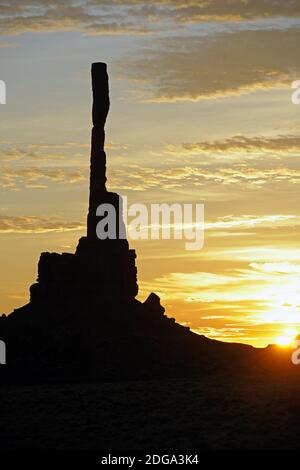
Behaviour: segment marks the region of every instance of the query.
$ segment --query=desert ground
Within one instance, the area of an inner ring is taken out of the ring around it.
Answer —
[[[300,449],[300,402],[299,398],[300,384],[300,375],[296,374],[292,376],[281,373],[278,377],[265,372],[261,375],[244,373],[236,375],[196,377],[177,379],[101,383],[3,386],[0,393],[1,412],[0,449],[84,449],[105,450],[109,449],[128,450],[168,450],[267,449]]]

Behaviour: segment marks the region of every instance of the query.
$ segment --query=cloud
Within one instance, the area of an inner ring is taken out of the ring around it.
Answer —
[[[0,23],[0,33],[4,35],[16,35],[28,32],[75,31],[73,30],[81,31],[87,34],[145,34],[149,32],[149,28],[144,23],[142,15],[139,23],[131,21],[129,16],[113,2],[109,7],[105,1],[92,4],[88,1],[84,1],[80,3],[74,0],[69,0],[62,2],[55,0],[44,1],[40,0],[13,0],[10,3],[0,7],[1,18]]]
[[[13,161],[22,161],[26,160],[27,164],[46,162],[50,164],[59,159],[63,160],[67,159],[68,163],[76,161],[77,162],[87,160],[89,157],[91,142],[72,142],[72,141],[53,144],[43,142],[31,143],[29,144],[6,141],[0,141],[0,162],[7,163]],[[118,152],[126,150],[126,146],[116,142],[109,141],[105,143],[105,148],[111,152]]]
[[[57,183],[72,184],[86,181],[87,177],[87,168],[54,167],[53,168],[41,167],[25,167],[21,168],[3,167],[2,166],[0,176],[0,187],[5,188],[15,188],[17,184],[24,184],[31,188],[40,189],[48,187],[44,184],[35,184],[48,181]]]
[[[126,168],[120,167],[109,170],[109,177],[110,185],[117,190],[125,190],[138,191],[153,190],[159,187],[161,191],[169,191],[183,189],[191,189],[200,188],[204,191],[206,196],[209,189],[222,189],[231,188],[231,194],[233,197],[233,191],[238,194],[242,186],[244,190],[254,190],[268,185],[276,191],[280,185],[288,185],[290,190],[292,190],[291,184],[296,185],[300,184],[300,168],[293,168],[286,166],[282,166],[280,161],[270,169],[267,161],[264,166],[259,162],[261,166],[260,168],[253,166],[246,167],[245,165],[238,163],[230,165],[225,163],[217,165],[217,162],[210,162],[206,166],[202,166],[195,161],[193,164],[189,163],[184,166],[165,167],[161,168],[147,167],[142,167],[138,169],[127,167]]]
[[[270,138],[261,136],[253,137],[248,137],[241,135],[237,135],[223,140],[211,141],[204,141],[192,143],[186,143],[182,144],[182,148],[187,151],[212,152],[256,152],[263,153],[270,152],[278,154],[283,152],[288,153],[296,152],[300,153],[300,135],[283,135]]]
[[[288,262],[282,262],[280,263],[275,262],[271,263],[250,263],[250,265],[249,266],[257,271],[268,273],[287,274],[296,274],[300,275],[300,264],[292,264]]]
[[[299,312],[300,305],[299,276],[300,259],[295,262],[280,262],[280,271],[277,264],[268,263],[268,268],[266,269],[265,263],[243,264],[241,268],[228,267],[225,272],[196,271],[192,272],[171,272],[159,277],[143,283],[143,290],[158,289],[163,298],[165,303],[185,302],[187,309],[198,309],[199,316],[204,317],[227,316],[233,317],[231,323],[235,325],[240,322],[245,322],[249,325],[267,323],[300,323]]]
[[[252,229],[257,226],[261,226],[273,228],[299,226],[300,224],[300,216],[296,215],[287,215],[276,214],[272,215],[252,215],[228,216],[220,217],[214,221],[207,221],[205,224],[205,230],[223,230],[234,229],[239,228]]]
[[[91,145],[78,142],[67,142],[59,144],[36,143],[28,144],[19,144],[6,141],[2,141],[0,151],[0,187],[15,189],[18,185],[23,184],[32,189],[42,189],[47,187],[46,183],[50,182],[70,184],[79,183],[86,180],[88,176],[88,160],[86,152],[82,153],[76,149],[84,150]],[[85,161],[86,165],[82,165]]]
[[[250,137],[239,135],[220,140],[211,140],[184,143],[179,146],[168,144],[157,155],[155,166],[143,166],[129,163],[125,166],[121,159],[119,164],[110,164],[107,169],[110,186],[117,190],[126,191],[151,191],[157,189],[168,191],[176,191],[182,189],[205,189],[207,197],[209,191],[229,191],[231,196],[237,195],[241,187],[250,191],[267,186],[276,190],[281,186],[288,188],[290,192],[293,186],[300,184],[300,137],[296,135],[281,135],[273,137],[259,136]],[[49,182],[72,184],[86,181],[88,177],[88,155],[74,152],[74,148],[86,149],[90,144],[71,142],[58,145],[34,144],[19,147],[9,143],[3,144],[0,154],[1,161],[0,186],[13,189],[19,184],[25,184],[29,187],[42,188]],[[127,151],[126,146],[111,142],[107,146],[111,152]],[[270,153],[275,157],[270,159]],[[66,164],[62,165],[65,157]],[[172,160],[168,159],[171,154]]]
[[[248,20],[261,18],[280,17],[294,17],[300,15],[300,8],[298,0],[287,0],[283,2],[276,0],[198,0],[152,0],[151,4],[153,16],[153,7],[166,7],[169,14],[180,22],[211,21],[225,21]],[[106,0],[105,3],[122,5],[127,4],[148,6],[146,0]],[[92,3],[99,5],[104,2],[100,0],[92,0]]]
[[[248,197],[249,201],[253,201],[253,197],[262,198],[263,194],[255,190],[259,188],[265,190],[270,204],[270,194],[278,195],[278,191],[284,191],[287,203],[295,197],[295,191],[300,182],[300,139],[299,135],[252,136],[239,135],[217,140],[205,140],[198,142],[185,143],[178,145],[168,144],[155,154],[156,158],[155,163],[142,166],[129,163],[125,166],[120,159],[120,164],[108,167],[108,177],[111,187],[118,191],[147,191],[153,195],[158,188],[163,198],[165,193],[172,193],[173,201],[176,193],[179,200],[189,197],[216,200],[223,199],[228,196],[231,201]],[[268,210],[268,206],[264,205],[263,210]]]
[[[244,215],[234,216],[230,215],[217,218],[213,220],[205,220],[204,227],[205,232],[210,231],[217,232],[221,231],[221,235],[224,236],[224,233],[228,236],[232,234],[235,236],[239,236],[247,234],[249,235],[249,232],[230,232],[231,228],[232,229],[236,230],[237,228],[241,230],[252,230],[255,228],[271,228],[272,230],[282,228],[300,227],[300,215],[287,215],[276,214],[272,215]],[[196,221],[187,223],[182,223],[176,224],[172,222],[166,223],[164,224],[160,223],[160,228],[183,229],[192,228],[196,228]],[[150,224],[144,224],[142,229],[148,230],[154,227]],[[128,228],[128,234],[130,237],[130,225]],[[202,229],[203,223],[197,225]],[[223,232],[223,230],[227,230],[228,232]],[[250,236],[254,234],[250,232]],[[252,267],[257,267],[253,265]]]
[[[35,143],[23,145],[14,144],[11,142],[7,142],[3,141],[5,142],[0,142],[1,146],[0,151],[0,162],[8,162],[27,159],[26,160],[38,161],[41,160],[50,162],[54,159],[62,159],[66,157],[66,153],[68,150],[73,151],[72,155],[74,155],[74,147],[83,148],[85,144],[67,143],[59,145],[52,145],[44,143]]]
[[[81,31],[87,34],[145,34],[162,29],[167,23],[169,29],[192,23],[197,23],[213,21],[232,22],[285,17],[295,18],[300,16],[300,9],[298,0],[288,0],[281,2],[273,0],[215,0],[153,0],[150,5],[146,0],[84,0],[80,2],[73,0],[66,0],[62,2],[55,0],[13,0],[0,6],[0,33],[7,35],[15,35],[27,32],[56,31]]]
[[[232,21],[249,20],[261,18],[266,18],[282,16],[300,16],[300,7],[297,0],[288,0],[285,2],[279,2],[276,0],[215,0],[201,0],[196,2],[189,0],[178,2],[174,0],[174,4],[181,4],[182,8],[178,12],[177,16],[182,22],[209,21]]]
[[[35,216],[8,216],[0,215],[0,233],[18,233],[22,234],[31,233],[35,233],[39,234],[51,232],[56,232],[79,231],[85,229],[85,224],[81,222],[75,221],[65,221],[59,220],[52,218],[41,217]]]
[[[300,57],[298,53],[298,46],[300,34],[300,29],[295,28],[287,30],[276,30],[240,31],[233,33],[222,33],[205,36],[188,36],[157,39],[142,50],[137,58],[127,59],[118,63],[118,69],[121,77],[135,81],[137,89],[137,99],[156,102],[193,101],[230,96],[252,92],[258,90],[267,90],[286,87],[290,89],[292,80],[299,78],[300,70]]]
[[[221,324],[217,327],[205,326],[195,328],[191,328],[195,333],[209,337],[209,338],[231,343],[235,342],[242,343],[258,343],[259,341],[258,347],[264,347],[268,344],[274,344],[274,338],[282,332],[281,325],[278,326],[274,325],[259,326],[255,325],[248,325],[241,327],[238,322],[235,326],[229,326],[221,327]]]

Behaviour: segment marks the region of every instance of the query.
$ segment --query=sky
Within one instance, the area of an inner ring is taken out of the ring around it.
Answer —
[[[138,299],[144,301],[151,291],[159,295],[168,315],[200,334],[224,341],[247,343],[261,348],[282,337],[300,332],[300,214],[299,199],[300,169],[300,106],[292,103],[292,82],[300,79],[300,2],[296,0],[277,1],[273,0],[112,0],[68,1],[46,0],[3,0],[0,6],[0,79],[6,83],[6,105],[0,104],[0,313],[8,314],[29,301],[29,286],[36,280],[39,255],[43,251],[73,252],[79,238],[84,235],[87,210],[91,117],[90,63],[100,61],[108,64],[111,106],[106,126],[106,140],[108,189],[127,196],[129,203],[202,203],[205,211],[205,240],[202,250],[187,251],[183,240],[132,240],[129,245],[137,251],[139,290]]]

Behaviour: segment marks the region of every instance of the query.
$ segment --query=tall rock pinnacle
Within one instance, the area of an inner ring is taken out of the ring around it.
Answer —
[[[104,128],[110,105],[107,68],[106,63],[93,63],[91,71],[92,79],[93,104],[92,109],[92,120],[93,124],[91,142],[90,186],[89,207],[87,221],[87,236],[80,239],[76,250],[78,262],[75,263],[79,272],[78,278],[84,278],[84,283],[89,283],[89,290],[95,292],[101,292],[102,299],[115,297],[127,302],[133,301],[138,292],[137,273],[135,262],[136,255],[134,250],[129,249],[123,217],[122,200],[119,195],[106,189],[106,155],[104,150],[105,134]],[[96,228],[102,216],[97,215],[97,210],[103,203],[113,206],[116,215],[114,237],[98,238]]]
[[[107,69],[106,64],[100,62],[98,63],[93,63],[91,69],[93,98],[92,115],[92,119],[93,125],[91,139],[91,152],[90,175],[90,184],[89,207],[87,226],[87,233],[88,237],[95,237],[96,231],[96,209],[104,199],[106,191],[106,155],[104,150],[105,134],[104,128],[110,104],[109,99],[109,93]]]

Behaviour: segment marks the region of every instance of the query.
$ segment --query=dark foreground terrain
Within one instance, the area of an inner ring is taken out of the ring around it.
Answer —
[[[0,430],[0,449],[79,449],[158,450],[247,449],[300,449],[300,374],[287,375],[264,372],[259,375],[242,373],[237,376],[217,377],[212,375],[207,377],[146,381],[117,382],[111,383],[4,386],[0,392],[1,413]]]

